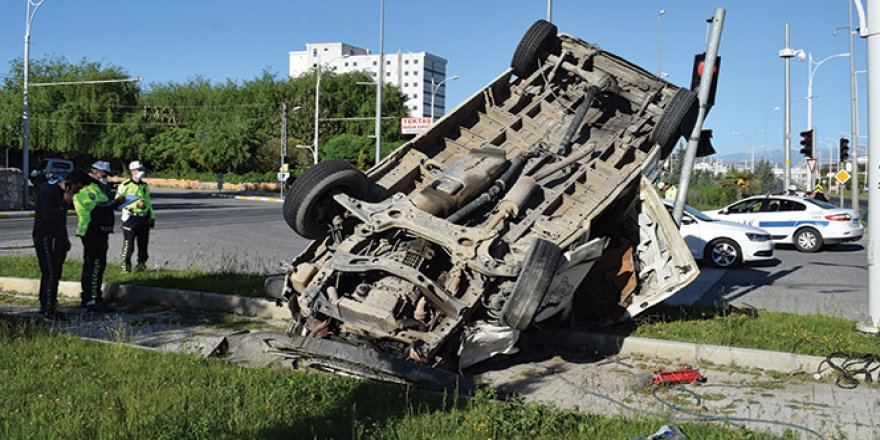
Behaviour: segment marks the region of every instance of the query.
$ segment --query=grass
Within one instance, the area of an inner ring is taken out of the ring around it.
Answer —
[[[625,438],[650,435],[667,421],[661,419],[610,417],[583,414],[515,401],[498,402],[492,392],[482,392],[469,401],[427,393],[402,386],[287,370],[249,369],[221,361],[190,356],[139,350],[122,345],[97,343],[50,331],[40,322],[0,315],[0,403],[0,438],[154,438],[158,439],[237,438],[361,438],[410,439],[414,438],[523,439]],[[735,429],[711,424],[685,423],[679,427],[693,439],[766,439],[777,437],[740,428]],[[782,438],[796,438],[792,433]]]
[[[817,315],[801,315],[792,313],[761,311],[756,319],[743,314],[726,312],[712,308],[683,307],[679,308],[659,307],[634,321],[617,325],[605,330],[613,333],[652,338],[706,344],[741,347],[819,356],[825,356],[835,351],[871,353],[880,353],[880,338],[856,331],[856,322],[842,318]]]
[[[251,297],[264,297],[263,285],[264,277],[254,275],[235,273],[231,271],[212,273],[196,270],[152,269],[145,271],[123,274],[119,265],[109,262],[103,281],[109,283],[174,288],[178,289],[229,294]],[[40,272],[36,256],[0,256],[0,276],[40,279]],[[62,281],[79,281],[81,276],[82,260],[69,258],[64,264]]]

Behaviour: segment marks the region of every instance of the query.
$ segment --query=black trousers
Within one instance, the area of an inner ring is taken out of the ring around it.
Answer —
[[[134,251],[135,243],[136,242],[138,253],[137,260],[139,264],[145,264],[148,258],[149,224],[149,217],[132,216],[122,225],[123,235],[122,262],[125,267],[131,267],[131,258]]]
[[[82,296],[83,302],[87,302],[93,299],[98,300],[102,298],[102,293],[101,289],[107,261],[107,257],[109,233],[91,231],[81,237],[84,249],[83,254],[83,267],[81,279]]]
[[[69,242],[67,237],[63,237],[40,235],[33,235],[34,244],[41,273],[40,288],[39,292],[40,312],[54,312],[57,306],[57,299],[59,282],[62,274],[62,269],[69,247]]]

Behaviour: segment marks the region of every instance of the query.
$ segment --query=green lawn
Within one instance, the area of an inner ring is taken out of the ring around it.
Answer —
[[[105,282],[119,284],[126,284],[173,288],[197,291],[221,293],[252,297],[261,297],[265,296],[263,289],[264,278],[260,276],[228,272],[212,273],[195,270],[154,269],[127,274],[123,274],[119,265],[110,263],[106,269],[105,274]],[[0,276],[40,279],[40,272],[36,256],[0,256]],[[79,281],[82,269],[82,260],[68,258],[64,265],[62,280],[69,281]]]
[[[634,321],[617,325],[604,331],[642,337],[706,344],[741,347],[820,356],[825,356],[835,351],[880,353],[880,338],[856,331],[856,322],[841,318],[816,315],[800,315],[791,313],[760,311],[758,318],[750,318],[742,314],[728,313],[712,308],[683,308],[659,307]]]
[[[217,360],[209,360],[188,355],[164,354],[82,340],[68,335],[51,332],[40,322],[0,316],[0,438],[140,438],[163,439],[272,438],[493,439],[621,439],[652,434],[666,421],[646,418],[633,419],[587,415],[513,401],[499,402],[486,392],[469,401],[422,392],[401,386],[318,374],[266,369],[249,369]],[[680,428],[693,439],[767,439],[776,437],[710,424],[684,423]]]

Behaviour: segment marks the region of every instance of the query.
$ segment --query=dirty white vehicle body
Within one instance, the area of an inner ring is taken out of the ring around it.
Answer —
[[[554,25],[538,20],[523,37],[508,70],[416,138],[406,144],[364,174],[343,161],[322,161],[298,179],[284,203],[284,218],[297,233],[315,241],[290,264],[278,300],[289,307],[294,317],[289,332],[297,338],[318,338],[374,350],[424,365],[461,369],[499,353],[513,353],[519,333],[535,323],[614,321],[631,317],[667,298],[698,276],[698,267],[646,176],[656,175],[660,158],[667,156],[682,132],[692,129],[696,112],[696,94],[678,88],[617,57],[567,34],[557,35]]]

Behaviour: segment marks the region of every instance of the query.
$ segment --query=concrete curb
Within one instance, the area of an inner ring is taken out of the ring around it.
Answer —
[[[824,358],[820,357],[746,348],[699,344],[579,331],[562,334],[556,333],[552,335],[554,340],[564,345],[587,346],[605,355],[641,355],[697,365],[709,362],[713,364],[787,372],[815,372]],[[130,303],[156,303],[167,306],[221,311],[247,316],[284,320],[292,318],[287,307],[277,307],[274,302],[267,299],[154,287],[110,284],[104,284],[103,289],[108,298]],[[16,292],[24,294],[37,295],[40,280],[8,277],[0,277],[0,291]],[[80,284],[75,282],[66,281],[59,284],[59,296],[79,298]]]
[[[713,345],[700,344],[580,331],[576,331],[563,336],[563,344],[588,346],[605,355],[641,355],[678,361],[697,365],[701,363],[771,370],[788,373],[799,372],[814,372],[818,370],[819,364],[826,358],[814,356],[755,349]]]
[[[244,200],[265,201],[270,202],[283,203],[285,199],[271,197],[253,196],[246,196],[230,195],[213,193],[211,195],[212,197],[223,198]]]
[[[34,211],[15,211],[13,212],[0,212],[0,219],[28,218],[32,218],[36,216]],[[67,212],[67,216],[74,216],[76,215],[75,211],[69,210]]]
[[[261,298],[253,298],[215,293],[190,291],[158,287],[123,285],[104,283],[102,290],[108,299],[120,301],[127,303],[156,303],[164,306],[212,310],[248,316],[279,320],[286,320],[291,318],[289,309],[285,307],[277,307],[274,301]],[[9,277],[0,277],[0,291],[14,292],[37,296],[39,288],[39,280]],[[70,298],[79,298],[81,290],[79,282],[63,281],[59,285],[59,296]]]

